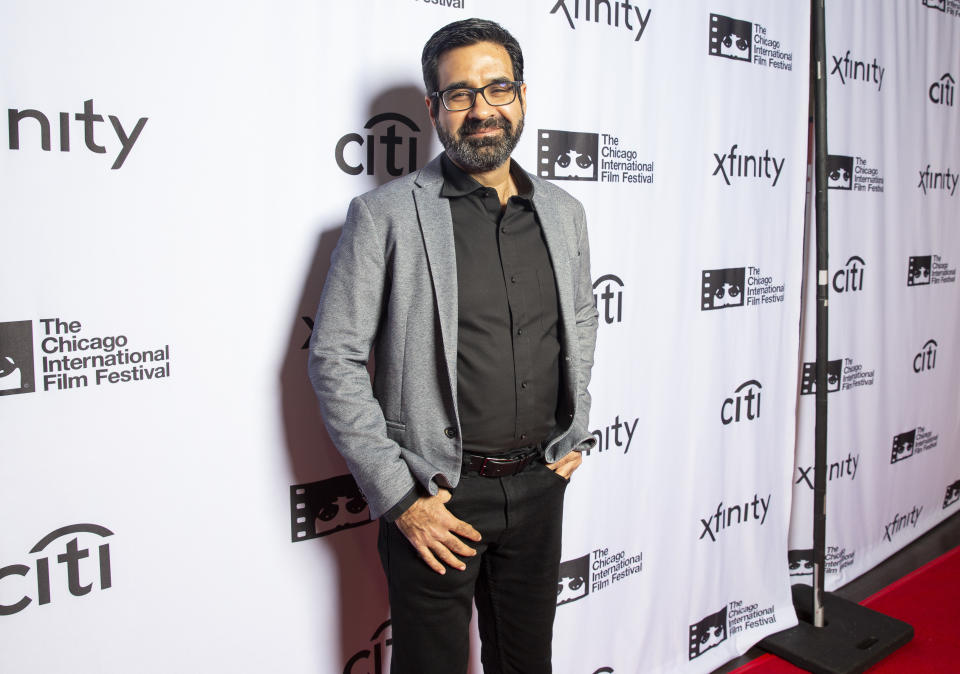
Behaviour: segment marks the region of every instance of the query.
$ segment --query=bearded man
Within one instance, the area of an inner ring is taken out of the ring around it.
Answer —
[[[585,450],[596,442],[588,430],[589,384],[598,317],[593,301],[585,214],[581,204],[561,189],[525,172],[511,157],[523,129],[527,95],[520,45],[504,28],[488,20],[468,19],[443,26],[427,42],[421,54],[427,109],[445,151],[420,170],[353,199],[324,287],[311,344],[309,371],[329,433],[380,522],[378,547],[388,584],[392,621],[392,672],[416,674],[467,672],[472,604],[476,602],[484,672],[550,673],[564,491]],[[375,367],[372,383],[366,366],[372,349]]]

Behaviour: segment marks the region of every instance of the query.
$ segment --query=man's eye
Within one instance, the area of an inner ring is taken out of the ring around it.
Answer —
[[[464,101],[469,99],[472,92],[464,90],[455,90],[457,91],[452,91],[447,94],[448,100],[455,101]]]

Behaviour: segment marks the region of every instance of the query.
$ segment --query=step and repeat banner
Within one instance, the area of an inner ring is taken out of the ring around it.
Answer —
[[[160,3],[8,3],[0,12],[6,144],[0,156],[5,197],[0,203],[7,254],[0,269],[0,406],[4,438],[0,455],[0,670],[51,672],[283,671],[380,674],[389,670],[391,625],[369,509],[324,431],[304,368],[313,315],[350,198],[422,166],[440,150],[425,110],[419,58],[423,43],[440,25],[474,15],[499,21],[517,36],[525,52],[529,102],[525,134],[514,156],[523,167],[567,189],[585,204],[590,229],[594,296],[601,317],[590,426],[598,440],[568,489],[554,648],[557,673],[708,672],[794,622],[787,557],[804,547],[804,535],[790,534],[791,502],[806,499],[793,447],[808,435],[800,333],[804,253],[809,21],[804,3],[565,0],[398,0]],[[836,394],[833,458],[847,497],[832,539],[857,554],[845,577],[858,574],[935,521],[960,473],[946,458],[957,437],[954,357],[953,270],[959,255],[951,214],[955,153],[956,7],[857,8],[833,18],[850,39],[831,34],[841,76],[831,74],[833,160],[848,162],[849,192],[833,192],[836,279],[851,291],[835,299],[835,340],[843,381],[877,380]],[[890,541],[881,541],[880,521],[890,522]],[[858,10],[877,26],[864,33]]]
[[[957,267],[960,263],[960,189],[960,108],[954,94],[960,71],[960,4],[954,0],[918,0],[914,2],[835,2],[827,4],[829,268],[830,299],[828,384],[829,392],[826,587],[833,590],[857,577],[960,509],[960,420],[958,400],[960,321]],[[807,283],[800,378],[799,425],[789,556],[792,582],[811,584],[814,422],[815,285]],[[809,279],[815,278],[815,253],[810,239]]]

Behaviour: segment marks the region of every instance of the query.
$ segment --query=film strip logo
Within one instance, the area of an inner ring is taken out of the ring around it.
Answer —
[[[828,361],[827,366],[827,392],[830,393],[839,391],[841,387],[842,375],[842,359]],[[801,395],[807,395],[816,393],[816,362],[804,362],[803,367],[801,385]]]
[[[701,310],[710,310],[744,306],[745,267],[733,268],[706,270],[702,270]]]
[[[31,321],[13,321],[11,322],[0,322],[0,396],[32,392],[35,390],[34,353],[33,344],[33,330]]]
[[[894,436],[893,440],[891,458],[891,464],[904,460],[912,456],[915,450],[916,429],[914,429]]]
[[[689,659],[693,660],[712,648],[718,645],[727,639],[727,606],[721,610],[704,618],[697,623],[689,626]]]
[[[710,55],[742,61],[750,62],[752,58],[753,23],[718,14],[710,14],[708,51]]]
[[[539,142],[538,149],[538,175],[543,178],[553,180],[566,180],[597,181],[599,161],[599,134],[595,133],[540,129],[538,133]]]
[[[852,190],[853,178],[853,157],[840,155],[828,155],[827,160],[827,189]]]
[[[557,606],[581,599],[589,594],[590,574],[590,554],[582,556],[582,557],[562,562],[559,568],[557,594]]]
[[[946,0],[922,0],[922,5],[925,7],[938,10],[942,12],[946,12]]]
[[[925,256],[909,256],[908,269],[907,286],[929,285],[931,281],[932,255]]]
[[[960,501],[960,480],[958,480],[947,486],[943,506],[944,509],[957,502]]]
[[[292,541],[297,542],[325,536],[347,529],[364,525],[371,522],[368,505],[353,477],[347,474],[316,482],[294,485],[290,487]]]

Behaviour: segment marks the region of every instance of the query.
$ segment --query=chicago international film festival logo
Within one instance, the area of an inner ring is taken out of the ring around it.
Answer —
[[[371,522],[368,505],[353,477],[347,474],[315,482],[290,486],[292,542],[297,542],[329,535],[345,529],[357,527]]]
[[[598,592],[643,571],[643,552],[628,556],[625,550],[613,551],[605,547],[596,549],[581,557],[561,562],[558,573],[557,600],[558,606],[584,598],[592,592]]]
[[[33,338],[32,321],[14,321],[12,322],[0,322],[0,396],[31,392],[35,390]]]
[[[701,310],[708,310],[720,309],[743,306],[745,294],[745,281],[746,271],[744,267],[719,269],[703,270],[702,275]]]
[[[541,177],[554,180],[576,180],[597,181],[598,177],[599,137],[598,133],[564,131],[560,130],[539,130],[540,139],[538,155],[538,173]]]
[[[709,18],[708,51],[710,55],[737,61],[751,62],[755,65],[788,71],[792,70],[792,54],[761,24],[718,14],[710,13]]]
[[[689,627],[689,659],[692,660],[702,655],[707,651],[718,645],[727,639],[727,608],[725,605],[721,610],[704,618]]]

